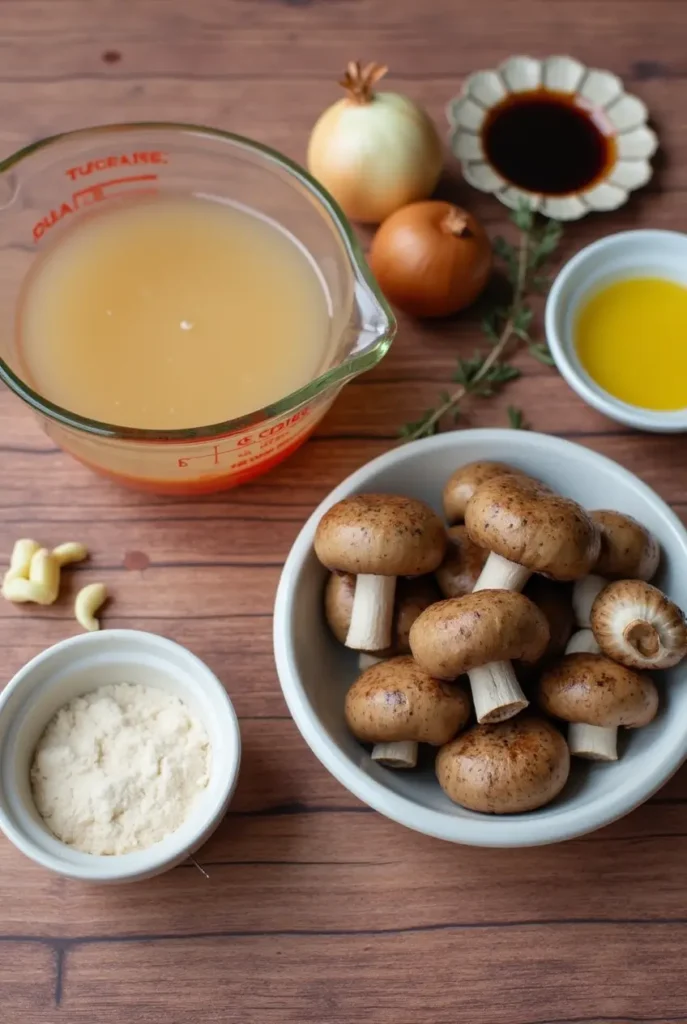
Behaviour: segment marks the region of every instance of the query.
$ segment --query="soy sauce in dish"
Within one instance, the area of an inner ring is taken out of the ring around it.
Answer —
[[[603,177],[616,160],[616,145],[612,126],[605,122],[602,115],[581,105],[578,98],[573,94],[538,89],[510,95],[489,112],[482,130],[482,139],[487,158],[495,169],[513,185],[528,191],[554,196],[563,196],[589,187]]]

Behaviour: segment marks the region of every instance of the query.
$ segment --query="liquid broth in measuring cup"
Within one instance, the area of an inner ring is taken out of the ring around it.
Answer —
[[[330,333],[330,309],[325,289],[311,259],[289,234],[268,220],[242,208],[207,199],[174,196],[118,201],[82,218],[39,257],[23,286],[18,313],[18,348],[29,384],[50,401],[82,416],[117,425],[142,429],[184,429],[222,422],[262,408],[305,385],[326,368]]]

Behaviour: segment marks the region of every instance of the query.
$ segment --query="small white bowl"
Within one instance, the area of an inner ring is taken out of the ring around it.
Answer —
[[[582,249],[562,269],[554,281],[546,303],[545,328],[550,351],[560,372],[567,382],[587,403],[614,420],[641,430],[666,433],[687,431],[687,408],[673,411],[655,411],[628,404],[613,396],[599,386],[584,370],[577,355],[574,342],[574,324],[579,309],[595,293],[617,280],[635,277],[660,277],[687,286],[687,234],[661,230],[635,230],[610,235]],[[651,339],[647,337],[647,350],[650,354]]]
[[[675,772],[687,755],[687,663],[657,677],[662,694],[660,715],[650,726],[630,732],[622,729],[621,758],[614,764],[595,765],[578,761],[563,794],[553,803],[535,812],[499,817],[476,814],[453,804],[439,787],[432,770],[405,772],[389,770],[375,763],[347,729],[343,713],[345,693],[357,676],[357,656],[334,641],[323,617],[323,590],[327,574],[313,552],[315,528],[325,510],[337,501],[359,492],[394,492],[426,500],[440,512],[442,486],[457,466],[475,460],[502,460],[524,469],[590,508],[613,508],[633,515],[658,537],[664,554],[657,582],[681,607],[687,607],[687,533],[671,509],[639,479],[609,459],[568,441],[530,432],[498,429],[458,431],[403,445],[370,462],[341,483],[314,512],[298,536],[284,566],[275,604],[274,643],[278,674],[289,709],[306,742],[328,770],[360,800],[403,825],[443,840],[488,847],[519,847],[552,843],[590,832],[626,814],[649,797]]]
[[[515,55],[496,68],[476,72],[465,80],[460,94],[448,104],[447,114],[451,129],[451,146],[460,163],[464,179],[478,190],[493,194],[507,207],[516,208],[524,201],[546,216],[565,221],[576,220],[592,212],[616,209],[627,201],[631,192],[647,184],[653,173],[650,161],[658,146],[656,134],[648,125],[648,111],[642,100],[625,92],[622,81],[610,71],[589,68],[571,56],[552,56],[542,60],[525,55]],[[483,130],[490,112],[513,94],[537,93],[541,91],[571,95],[579,107],[590,112],[606,136],[614,139],[617,152],[616,160],[601,179],[578,191],[564,195],[535,193],[506,180],[488,158],[483,142]]]
[[[135,630],[105,630],[65,639],[37,656],[16,674],[0,695],[0,828],[17,849],[39,864],[69,878],[100,883],[124,882],[145,879],[174,867],[205,842],[223,818],[238,779],[241,749],[238,719],[222,684],[200,660],[180,645],[157,635]],[[75,697],[103,685],[118,682],[130,682],[157,687],[180,697],[204,723],[212,746],[210,784],[195,802],[190,816],[176,832],[143,851],[116,856],[97,856],[84,853],[61,842],[46,828],[33,803],[30,784],[30,768],[36,744],[47,723],[59,708]]]

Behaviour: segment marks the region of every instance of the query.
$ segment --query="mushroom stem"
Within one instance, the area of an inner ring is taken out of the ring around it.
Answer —
[[[625,640],[638,651],[641,656],[647,658],[654,658],[660,651],[660,635],[652,623],[639,619],[628,624],[624,631]]]
[[[494,723],[504,721],[512,717],[528,706],[529,702],[525,696],[518,682],[510,661],[497,661],[472,669],[467,673],[471,688],[475,713],[479,724]]]
[[[521,592],[532,572],[523,566],[509,560],[494,552],[491,551],[474,587],[473,592],[484,590],[505,590]]]
[[[568,743],[571,755],[586,759],[600,761],[614,761],[618,759],[617,748],[617,727],[604,727],[579,723],[570,723],[568,731]]]
[[[372,760],[377,762],[388,768],[401,769],[413,768],[417,765],[418,749],[418,743],[414,741],[399,741],[395,742],[375,744],[371,754]]]
[[[364,574],[357,575],[350,625],[346,639],[346,646],[359,650],[382,650],[390,645],[396,583],[396,577]]]
[[[574,633],[570,638],[565,649],[565,655],[573,653],[586,653],[599,654],[602,650],[597,642],[591,629],[581,629]]]
[[[358,666],[360,671],[362,672],[371,667],[387,659],[364,651],[360,653],[358,660]]]
[[[597,574],[591,574],[576,581],[573,588],[572,604],[577,624],[584,628],[589,628],[591,624],[590,620],[591,610],[597,596],[607,584],[607,580]]]

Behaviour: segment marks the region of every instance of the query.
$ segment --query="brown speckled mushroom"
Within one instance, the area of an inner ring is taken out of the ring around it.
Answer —
[[[435,573],[435,578],[444,597],[458,597],[472,592],[488,555],[488,552],[480,548],[471,541],[463,524],[448,528],[448,545],[444,559]]]
[[[349,573],[338,573],[334,572],[329,575],[325,589],[324,603],[326,620],[332,633],[341,644],[345,644],[346,638],[350,624],[354,597],[356,577]],[[362,671],[390,656],[389,648],[384,652],[371,653],[363,651],[359,653],[358,664],[359,670]],[[394,610],[396,614],[398,600],[398,583]],[[396,653],[407,653],[400,651]]]
[[[660,559],[660,548],[657,540],[646,528],[631,516],[611,510],[596,510],[590,512],[590,517],[597,527],[600,537],[600,551],[592,574],[575,582],[573,594],[573,604],[578,625],[589,629],[591,608],[597,596],[609,580],[632,579],[651,580],[657,571]]]
[[[644,526],[631,516],[612,510],[595,510],[590,512],[590,516],[600,533],[600,552],[594,568],[594,572],[609,580],[630,578],[650,581],[657,571],[660,559],[660,548],[657,540]]]
[[[317,527],[314,544],[317,557],[329,570],[352,573],[357,577],[350,625],[345,642],[347,646],[360,650],[382,650],[390,646],[396,579],[400,576],[418,576],[434,572],[444,558],[446,537],[442,522],[429,506],[421,501],[395,495],[379,494],[362,494],[338,502],[323,515]]]
[[[347,693],[345,705],[345,717],[349,729],[362,743],[373,744],[372,759],[390,768],[410,768],[416,765],[419,742],[439,747],[451,739],[467,724],[471,709],[468,693],[460,686],[436,679],[425,673],[408,655],[382,661],[363,672]]]
[[[417,618],[410,631],[410,644],[413,655],[420,666],[432,676],[449,680],[467,672],[471,687],[476,716],[479,723],[502,721],[516,714],[527,706],[528,702],[520,687],[511,664],[513,658],[532,663],[541,657],[549,640],[549,628],[544,614],[524,595],[510,591],[483,591],[456,598],[448,599],[430,606]]]
[[[392,643],[382,651],[366,652],[377,656],[377,660],[410,652],[409,641],[409,632],[413,622],[426,607],[440,599],[441,595],[433,576],[423,576],[407,579],[402,577],[397,581],[392,622]],[[331,573],[325,588],[325,615],[332,633],[340,643],[345,644],[351,620],[357,577],[349,573]]]
[[[570,767],[569,747],[560,733],[549,721],[529,716],[521,716],[516,719],[492,725],[478,725],[466,731],[440,750],[436,760],[436,774],[441,787],[451,800],[473,811],[492,814],[512,814],[534,810],[551,802],[562,790],[568,778]]]
[[[643,580],[627,580],[613,581],[601,591],[594,602],[591,613],[591,628],[602,651],[609,657],[629,668],[642,669],[667,669],[679,663],[687,653],[687,625],[683,611],[656,587]]]
[[[505,475],[519,474],[520,471],[505,463],[494,461],[477,461],[460,466],[452,475],[444,486],[442,499],[444,511],[447,521],[450,525],[462,522],[464,518],[467,503],[479,486],[489,479]]]
[[[658,694],[655,686],[649,677],[635,672],[600,654],[574,653],[566,656],[543,673],[539,683],[538,702],[543,711],[569,723],[568,743],[571,754],[586,759],[608,761],[617,760],[617,727],[637,728],[648,724],[655,718],[658,707]]]
[[[560,581],[570,581],[587,575],[597,560],[600,544],[598,531],[585,510],[573,500],[555,494],[535,480],[510,476],[496,478],[481,485],[467,504],[465,522],[472,542],[491,551],[474,589],[496,589],[521,590],[532,573],[536,572]]]

